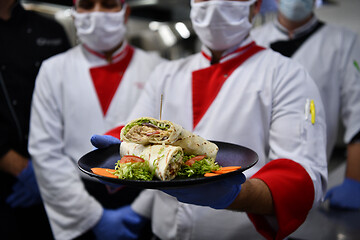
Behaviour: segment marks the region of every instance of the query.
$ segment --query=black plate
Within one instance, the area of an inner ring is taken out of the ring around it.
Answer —
[[[119,151],[120,143],[107,148],[94,150],[88,153],[79,159],[78,164],[79,169],[83,172],[104,182],[106,182],[136,187],[147,188],[151,189],[170,188],[182,187],[187,186],[206,183],[226,178],[235,174],[238,174],[250,168],[256,164],[258,160],[258,156],[255,152],[248,148],[238,145],[223,142],[213,141],[219,148],[216,160],[221,166],[241,166],[241,169],[228,173],[212,177],[202,177],[204,176],[185,178],[176,178],[170,181],[163,181],[155,179],[151,181],[137,180],[125,180],[106,177],[95,174],[91,171],[91,168],[106,168],[115,169],[115,164],[120,158]]]

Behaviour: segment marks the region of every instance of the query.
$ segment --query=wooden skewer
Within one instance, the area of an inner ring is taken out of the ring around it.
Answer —
[[[161,98],[160,107],[160,121],[162,117],[162,110],[163,98],[163,94],[161,94]]]

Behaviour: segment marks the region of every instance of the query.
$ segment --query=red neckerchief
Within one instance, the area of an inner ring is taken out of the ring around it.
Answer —
[[[194,129],[207,111],[219,92],[222,86],[226,80],[233,72],[236,69],[244,62],[252,56],[265,48],[260,47],[253,42],[238,49],[234,53],[244,51],[241,54],[227,61],[215,64],[209,67],[192,72],[192,86],[193,108],[193,127]],[[202,53],[205,57],[211,60],[206,54]]]
[[[127,45],[123,51],[118,55],[123,55],[119,61],[104,66],[91,68],[90,72],[95,89],[104,115],[105,116],[115,93],[116,92],[124,74],[133,56],[134,50],[131,46]]]

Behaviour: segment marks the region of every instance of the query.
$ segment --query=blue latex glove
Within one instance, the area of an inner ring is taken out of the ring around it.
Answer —
[[[244,174],[239,174],[223,180],[209,183],[192,187],[177,188],[171,189],[162,189],[162,191],[168,194],[177,198],[181,202],[203,206],[207,206],[211,207],[215,209],[224,209],[230,205],[233,202],[240,192],[241,188],[241,184],[245,182],[246,178]]]
[[[346,177],[344,181],[341,185],[334,187],[328,191],[325,197],[325,200],[329,199],[330,203],[330,207],[336,208],[347,209],[355,210],[360,209],[360,182],[352,179],[347,178]]]
[[[132,210],[130,206],[125,206],[120,208],[112,210],[104,209],[103,215],[98,223],[93,227],[93,231],[95,235],[98,240],[104,239],[105,240],[118,239],[127,240],[138,239],[140,235],[142,228],[150,221],[146,218],[141,216]]]
[[[99,149],[109,147],[109,146],[121,143],[122,142],[118,139],[112,136],[106,135],[93,135],[90,140],[93,146]]]
[[[112,136],[106,135],[93,135],[90,140],[90,141],[94,147],[99,149],[109,147],[109,146],[121,143],[122,142],[118,139]],[[122,185],[115,184],[98,180],[102,183],[108,186],[108,190],[110,193],[114,191],[118,191],[122,186]]]
[[[13,185],[13,193],[5,200],[12,208],[19,207],[29,207],[38,204],[42,202],[33,167],[31,159],[30,161],[29,159],[28,166],[19,174],[17,182]]]

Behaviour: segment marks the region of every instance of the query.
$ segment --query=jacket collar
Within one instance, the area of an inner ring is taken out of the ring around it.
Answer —
[[[249,36],[237,45],[225,51],[224,52],[220,60],[220,63],[227,61],[243,53],[245,49],[253,43],[253,39]],[[202,45],[201,53],[203,57],[209,61],[209,65],[211,63],[212,55],[212,54],[209,48],[204,45]]]
[[[101,65],[105,65],[109,63],[106,61],[106,57],[101,53],[95,51],[82,44],[81,47],[83,52],[85,56],[91,64],[92,66]],[[112,62],[115,63],[119,61],[124,58],[127,54],[128,52],[128,48],[131,46],[126,42],[128,41],[124,40],[123,43],[120,48],[116,50],[112,56]]]
[[[294,30],[292,34],[292,38],[297,38],[307,34],[309,32],[315,27],[319,21],[314,14],[313,17],[305,24]],[[289,31],[279,23],[278,18],[274,18],[273,22],[275,27],[281,32],[285,35],[289,36]]]

